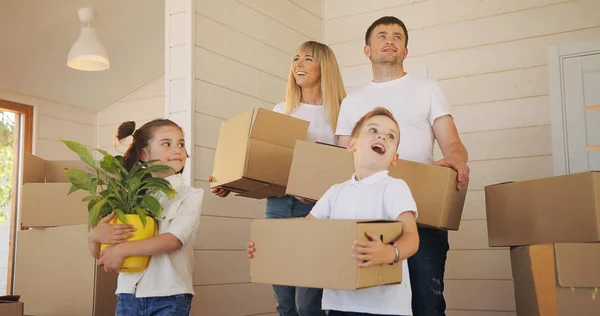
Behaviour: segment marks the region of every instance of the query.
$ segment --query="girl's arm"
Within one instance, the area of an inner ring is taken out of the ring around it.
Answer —
[[[144,256],[149,255],[149,256],[168,253],[178,250],[182,247],[181,241],[171,233],[164,233],[164,234],[141,240],[127,242],[119,244],[114,247],[116,251],[119,251],[124,257],[135,256]]]
[[[88,250],[95,259],[100,257],[100,243],[111,244],[119,244],[125,242],[132,236],[135,229],[133,226],[126,224],[108,224],[115,217],[115,213],[111,213],[100,220],[97,226],[91,229],[88,236]]]

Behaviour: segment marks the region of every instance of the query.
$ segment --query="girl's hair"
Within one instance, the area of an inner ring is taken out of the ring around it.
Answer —
[[[141,150],[147,147],[154,134],[154,130],[159,127],[166,126],[171,126],[176,127],[183,133],[181,127],[172,121],[167,119],[154,119],[136,130],[136,123],[133,121],[128,121],[124,122],[117,128],[117,132],[114,139],[118,142],[129,136],[133,136],[132,142],[124,154],[124,167],[129,171],[136,163],[141,161]]]
[[[328,45],[313,41],[307,41],[298,48],[298,52],[304,52],[313,56],[320,65],[321,75],[321,87],[322,101],[329,124],[335,133],[341,102],[345,98],[346,94],[336,58],[334,53]],[[295,81],[293,67],[293,61],[289,72],[285,100],[285,114],[290,115],[300,102],[301,96],[301,89]]]

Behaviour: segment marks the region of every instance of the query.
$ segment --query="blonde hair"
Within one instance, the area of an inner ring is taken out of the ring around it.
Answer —
[[[306,53],[311,55],[319,62],[321,74],[320,78],[321,82],[321,95],[326,117],[332,129],[335,133],[341,102],[345,98],[346,94],[336,58],[331,48],[324,44],[313,41],[307,41],[300,46],[297,51]],[[285,114],[290,115],[300,102],[301,96],[301,88],[295,81],[292,62],[289,73],[285,99]]]

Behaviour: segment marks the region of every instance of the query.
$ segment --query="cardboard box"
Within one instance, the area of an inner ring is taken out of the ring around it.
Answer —
[[[294,145],[296,140],[305,138],[309,126],[309,122],[261,108],[241,113],[241,114],[222,123],[214,159],[212,188],[224,188],[237,193],[241,196],[259,199],[271,196],[282,196],[285,192],[285,187],[287,183]]]
[[[19,302],[19,296],[0,296],[0,315],[5,316],[24,316],[24,306],[22,302]]]
[[[87,224],[87,202],[82,202],[83,198],[90,193],[79,191],[66,196],[71,186],[64,172],[64,168],[75,168],[87,171],[87,165],[83,162],[74,160],[54,161],[45,160],[29,153],[25,153],[24,157],[20,213],[19,219],[22,227],[28,228],[33,227],[46,227]]]
[[[404,160],[399,160],[396,166],[390,168],[390,176],[403,179],[408,185],[416,202],[419,215],[417,222],[422,225],[458,231],[467,190],[457,191],[457,173],[452,169]],[[332,185],[349,180],[354,172],[354,162],[352,154],[344,148],[335,146],[304,141],[296,141],[286,194],[297,196],[311,200],[318,200]]]
[[[96,261],[89,253],[87,247],[87,225],[78,225],[52,228],[17,231],[14,292],[20,294],[25,308],[25,313],[38,316],[63,315],[68,316],[91,315],[96,316],[113,315],[116,307],[116,290],[117,274],[105,273],[102,268],[96,268]]]
[[[365,232],[369,231],[381,236],[383,242],[389,242],[398,238],[402,232],[402,223],[394,221],[327,220],[305,219],[258,219],[251,222],[251,240],[255,242],[256,250],[254,257],[251,261],[251,282],[282,285],[351,290],[386,284],[400,283],[402,279],[402,263],[390,264],[359,269],[357,260],[352,258],[351,247],[355,240],[367,240]]]
[[[597,264],[600,260],[600,243],[580,243],[578,244],[549,244],[529,246],[513,247],[510,251],[515,291],[517,315],[522,316],[543,316],[550,315],[557,316],[570,315],[585,316],[600,315],[600,296],[597,290],[600,286],[600,269]]]
[[[485,187],[486,211],[487,215],[488,241],[490,246],[513,246],[565,242],[595,242],[600,241],[600,172],[585,172],[575,174],[518,182],[498,184]]]

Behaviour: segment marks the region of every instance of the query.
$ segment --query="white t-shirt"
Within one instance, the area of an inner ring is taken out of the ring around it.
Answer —
[[[313,142],[320,142],[330,144],[334,144],[334,134],[327,118],[326,118],[324,106],[301,103],[299,103],[297,107],[290,114],[290,116],[305,120],[310,122],[306,140]],[[274,107],[273,111],[280,113],[285,114],[285,102],[281,102]]]
[[[179,294],[195,294],[193,288],[194,252],[194,243],[199,225],[201,209],[203,198],[203,189],[191,187],[183,183],[182,174],[176,174],[166,178],[177,193],[171,201],[161,191],[155,195],[163,208],[162,216],[158,221],[158,234],[171,233],[181,241],[182,245],[180,249],[168,254],[155,255],[151,257],[146,270],[136,273],[119,273],[116,294],[124,293],[134,294],[138,297],[148,297],[167,296]]]
[[[401,137],[398,152],[401,159],[409,160],[424,163],[433,163],[433,152],[434,136],[432,128],[434,121],[439,117],[451,114],[449,105],[442,90],[436,82],[426,78],[420,78],[407,74],[401,78],[381,83],[371,82],[360,89],[349,94],[342,102],[336,131],[336,135],[351,135],[352,130],[358,120],[367,113],[377,107],[384,107],[390,111],[399,124]]]
[[[333,185],[314,206],[311,213],[315,218],[322,219],[396,220],[401,213],[408,211],[414,211],[416,217],[418,216],[416,204],[408,185],[401,179],[389,177],[387,169],[374,174],[360,181],[356,181],[354,174],[350,180],[343,183]],[[402,260],[402,284],[384,285],[352,291],[344,290],[324,289],[322,304],[323,310],[333,310],[377,314],[412,315],[411,306],[412,295],[407,261]]]

